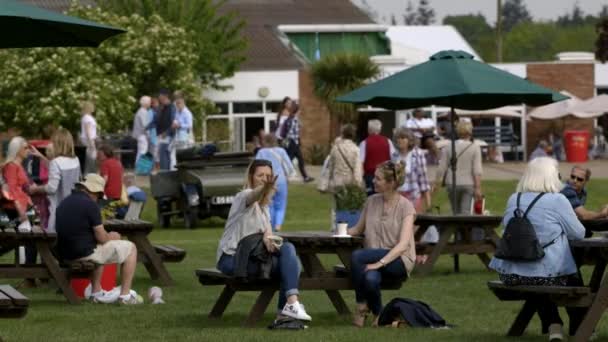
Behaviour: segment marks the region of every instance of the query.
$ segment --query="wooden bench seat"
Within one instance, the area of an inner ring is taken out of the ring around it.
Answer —
[[[581,286],[536,286],[524,285],[510,286],[506,285],[500,281],[490,281],[487,286],[496,296],[500,301],[520,301],[537,298],[540,295],[545,295],[558,305],[563,306],[589,306],[593,297],[589,287]]]
[[[500,281],[489,281],[487,286],[496,296],[500,301],[524,301],[524,304],[516,317],[509,330],[506,336],[522,336],[530,321],[537,311],[539,303],[538,299],[544,296],[559,306],[580,307],[586,307],[590,306],[594,299],[594,295],[589,287],[579,286],[532,286],[526,285],[508,286]]]
[[[91,261],[72,261],[68,262],[65,262],[61,264],[62,269],[67,273],[68,279],[75,278],[89,278],[92,274],[96,267],[95,263]]]
[[[19,318],[24,317],[27,311],[29,304],[29,299],[13,288],[8,285],[0,285],[0,318]]]
[[[161,257],[165,262],[181,262],[185,258],[186,254],[186,250],[170,245],[153,245],[155,250]]]

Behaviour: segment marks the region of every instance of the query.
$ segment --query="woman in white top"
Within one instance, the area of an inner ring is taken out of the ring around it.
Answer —
[[[67,130],[63,128],[59,128],[53,135],[51,139],[54,157],[49,163],[49,175],[47,184],[39,189],[37,192],[47,193],[49,201],[49,218],[47,231],[51,232],[55,232],[55,212],[57,207],[61,201],[71,194],[75,183],[79,182],[81,177],[80,165],[79,161],[74,152],[74,144],[72,134]]]
[[[268,252],[272,254],[272,274],[280,277],[279,314],[310,322],[311,318],[306,312],[303,306],[298,302],[299,294],[298,290],[300,269],[294,246],[288,242],[284,242],[280,248],[276,247],[271,240],[272,232],[268,205],[271,201],[274,191],[277,176],[273,175],[272,164],[269,160],[257,159],[251,163],[248,169],[245,189],[236,195],[231,207],[226,223],[224,232],[220,240],[217,253],[217,268],[223,273],[230,276],[234,274],[237,262],[236,254],[238,245],[241,240],[253,234],[263,234],[263,242]]]
[[[283,128],[285,122],[289,116],[292,110],[293,100],[289,97],[285,97],[281,103],[279,110],[277,111],[276,128],[275,134],[278,140],[280,141],[284,139],[286,135]]]
[[[96,173],[96,161],[97,151],[96,147],[97,131],[97,123],[93,115],[95,108],[94,104],[89,101],[83,101],[81,104],[81,113],[82,111],[81,122],[80,141],[86,148],[86,153],[84,173],[86,174],[91,173]]]

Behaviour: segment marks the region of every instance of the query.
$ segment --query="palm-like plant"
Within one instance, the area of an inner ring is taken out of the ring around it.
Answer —
[[[341,122],[355,122],[357,115],[357,111],[354,105],[350,104],[336,102],[335,99],[341,95],[345,94],[362,86],[368,81],[378,76],[380,68],[365,55],[361,54],[356,54],[342,53],[340,54],[334,54],[324,57],[312,66],[312,76],[314,83],[314,89],[317,96],[326,104],[329,109],[331,114],[338,118]]]

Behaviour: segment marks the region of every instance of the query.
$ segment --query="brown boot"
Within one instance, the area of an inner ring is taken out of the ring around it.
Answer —
[[[363,327],[365,324],[366,319],[369,313],[369,309],[366,304],[360,304],[358,303],[355,309],[353,316],[353,324],[357,327]]]

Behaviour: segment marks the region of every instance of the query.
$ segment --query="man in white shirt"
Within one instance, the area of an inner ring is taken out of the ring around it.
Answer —
[[[434,164],[438,159],[439,156],[437,148],[435,145],[435,124],[433,120],[429,118],[425,118],[422,110],[418,108],[413,111],[413,117],[406,121],[405,127],[413,131],[415,136],[420,140],[420,147],[427,150],[434,159],[429,161]]]

